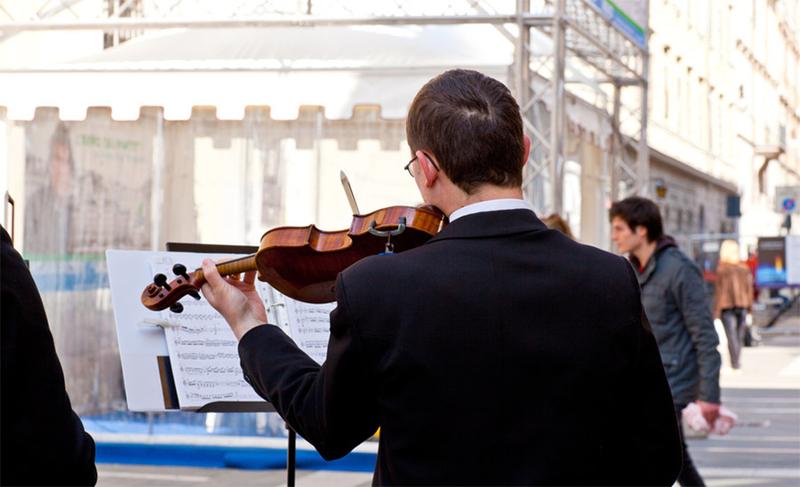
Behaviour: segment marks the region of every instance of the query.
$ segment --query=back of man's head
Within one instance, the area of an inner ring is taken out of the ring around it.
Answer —
[[[522,159],[525,152],[522,121],[518,104],[506,86],[494,79],[475,71],[458,69],[445,72],[427,82],[417,94],[410,108],[406,124],[407,139],[412,151],[425,150],[432,152],[444,172],[453,183],[468,194],[472,194],[477,187],[486,184],[507,187],[519,187],[522,181]]]
[[[647,240],[651,242],[660,238],[663,234],[663,225],[659,208],[655,202],[644,197],[633,196],[614,202],[609,210],[609,220],[619,217],[626,222],[631,231],[635,231],[639,225],[647,229]]]

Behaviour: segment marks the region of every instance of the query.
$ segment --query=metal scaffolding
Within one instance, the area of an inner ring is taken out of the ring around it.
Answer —
[[[517,0],[517,14],[522,21],[531,14],[538,18],[548,16],[548,22],[537,22],[530,26],[550,37],[552,50],[535,55],[530,46],[530,30],[521,30],[516,51],[517,96],[525,116],[526,127],[534,136],[535,142],[543,146],[541,162],[529,161],[528,179],[543,171],[548,174],[549,200],[553,212],[561,214],[563,209],[563,183],[567,132],[565,104],[577,96],[609,114],[611,132],[608,155],[610,161],[608,195],[611,200],[634,193],[647,194],[649,163],[647,139],[647,71],[648,55],[646,43],[640,46],[618,29],[596,7],[594,2],[583,0],[555,0],[551,2],[538,2],[531,11],[531,0]],[[549,97],[550,115],[549,127],[538,124],[530,109],[534,104]],[[612,93],[613,102],[608,107],[607,97],[581,96],[580,84],[597,93]],[[537,76],[548,72],[547,81],[538,85],[530,82],[531,68]],[[571,79],[566,78],[566,68],[568,64],[582,76]],[[622,120],[624,99],[628,117]],[[567,82],[574,88],[575,93],[567,92]],[[624,91],[638,91],[623,98]]]
[[[526,170],[524,187],[528,196],[534,180],[545,190],[546,197],[540,211],[562,213],[565,148],[568,135],[567,102],[589,106],[603,113],[610,129],[606,153],[607,198],[611,200],[634,193],[648,193],[649,165],[647,130],[648,55],[645,26],[638,39],[622,29],[609,8],[617,6],[604,0],[514,0],[513,10],[503,12],[496,9],[498,3],[481,0],[449,0],[441,15],[420,15],[414,9],[415,2],[372,2],[385,9],[370,16],[353,15],[342,1],[340,11],[326,10],[308,0],[243,0],[234,14],[224,18],[217,12],[207,11],[221,4],[199,0],[111,0],[100,19],[51,20],[54,15],[74,7],[82,0],[61,1],[59,10],[42,0],[35,16],[17,20],[6,8],[0,11],[0,34],[0,39],[20,32],[66,30],[101,30],[107,34],[138,32],[175,28],[207,29],[245,27],[250,28],[383,25],[388,26],[482,24],[493,25],[515,45],[515,52],[510,83],[522,110],[525,129],[534,143]],[[198,12],[201,4],[206,7],[205,17],[186,18],[184,11]],[[319,12],[335,14],[323,17]]]

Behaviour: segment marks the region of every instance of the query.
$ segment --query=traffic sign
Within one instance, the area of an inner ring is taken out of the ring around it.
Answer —
[[[800,186],[777,186],[775,192],[775,207],[776,211],[786,214],[795,213],[799,212],[800,200]]]

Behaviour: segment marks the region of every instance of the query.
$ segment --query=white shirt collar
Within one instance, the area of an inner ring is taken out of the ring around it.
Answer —
[[[533,212],[533,206],[527,201],[520,199],[494,199],[470,204],[453,211],[449,217],[450,223],[464,216],[477,213],[484,212],[519,209],[527,209]]]

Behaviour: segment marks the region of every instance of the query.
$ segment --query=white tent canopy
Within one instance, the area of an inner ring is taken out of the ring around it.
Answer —
[[[342,27],[199,30],[173,30],[133,40],[94,56],[54,65],[16,67],[1,71],[0,107],[7,107],[7,119],[31,120],[37,107],[59,107],[62,120],[83,120],[88,107],[109,106],[116,120],[136,120],[141,106],[161,106],[167,119],[188,119],[193,106],[216,106],[220,118],[243,118],[245,106],[269,106],[273,119],[292,119],[297,117],[299,106],[322,106],[328,119],[350,118],[355,105],[380,105],[384,118],[403,118],[416,91],[428,80],[449,67],[471,67],[506,82],[514,46],[493,27],[485,25],[460,25],[456,26]]]
[[[95,55],[44,66],[0,61],[0,114],[5,106],[7,120],[32,120],[38,107],[58,107],[62,120],[84,120],[88,107],[110,107],[114,120],[137,120],[143,106],[163,107],[166,120],[188,120],[194,106],[216,107],[218,119],[242,119],[248,106],[269,106],[271,119],[295,120],[301,106],[322,106],[327,119],[350,119],[356,105],[379,106],[384,119],[404,118],[414,95],[425,82],[448,68],[474,68],[508,84],[515,46],[496,27],[482,24],[461,25],[276,28],[175,29],[140,37]],[[569,121],[594,135],[601,145],[610,130],[608,114],[578,99],[566,106]],[[539,56],[553,49],[550,38],[532,30],[531,51]],[[568,62],[568,71],[577,72]],[[548,95],[542,100],[549,105]]]

